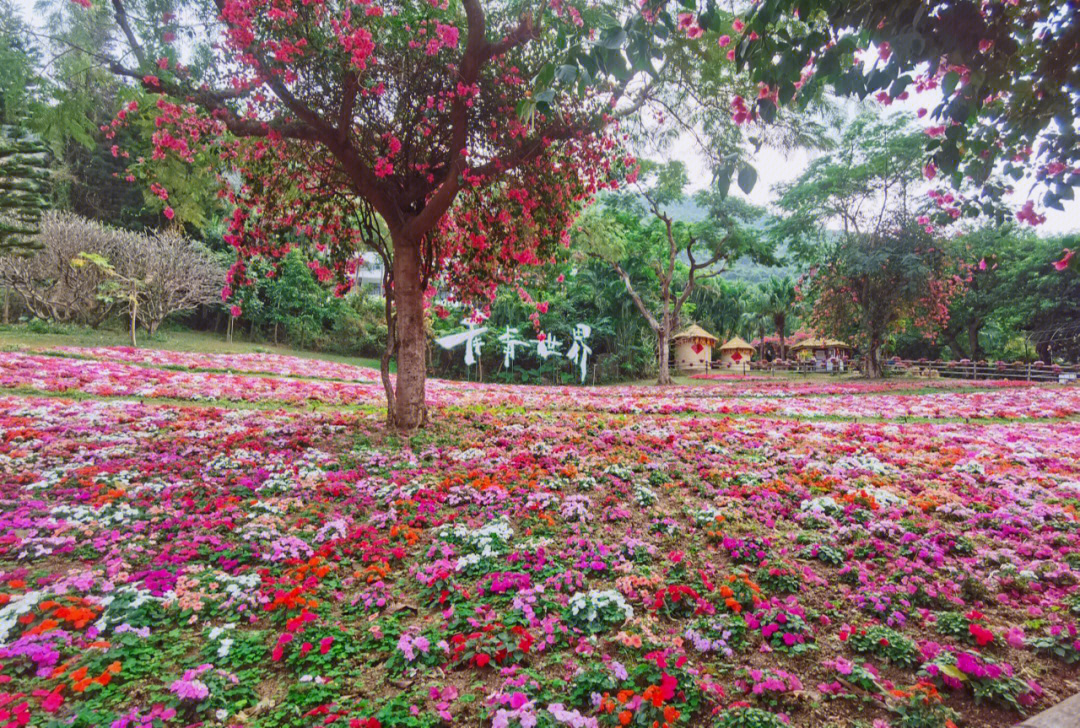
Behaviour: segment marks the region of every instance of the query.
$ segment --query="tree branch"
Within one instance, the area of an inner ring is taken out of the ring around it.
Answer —
[[[661,329],[660,323],[646,306],[636,290],[635,290],[629,277],[618,262],[612,261],[611,264],[616,272],[623,281],[627,291],[636,306],[654,332],[659,333]]]
[[[147,64],[145,53],[132,30],[129,22],[126,10],[123,4],[122,0],[112,0],[112,4],[116,20],[125,36],[132,51],[135,55],[140,67],[146,68]]]

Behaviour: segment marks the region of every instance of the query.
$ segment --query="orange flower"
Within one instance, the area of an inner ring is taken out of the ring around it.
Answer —
[[[624,726],[629,725],[634,715],[628,710],[623,710],[619,715],[619,719],[620,725]]]

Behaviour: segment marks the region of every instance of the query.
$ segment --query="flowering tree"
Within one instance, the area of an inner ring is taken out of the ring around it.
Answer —
[[[926,150],[934,166],[943,172],[955,188],[970,183],[985,192],[983,198],[964,203],[970,214],[992,211],[1007,188],[999,174],[1018,181],[1029,173],[1044,191],[1043,204],[1059,210],[1080,183],[1080,153],[1076,122],[1080,112],[1080,42],[1080,1],[1067,0],[876,0],[855,3],[830,0],[763,0],[753,3],[738,24],[734,58],[761,86],[761,94],[745,113],[770,119],[783,104],[808,105],[825,90],[863,98],[871,96],[886,104],[915,91],[940,90],[940,102],[930,113],[935,123],[927,129]],[[1016,216],[1034,225],[1043,220],[1031,199]],[[697,20],[704,28],[720,21],[706,12]]]
[[[194,3],[163,14],[155,3],[129,13],[129,0],[111,0],[114,20],[126,52],[109,66],[155,96],[153,158],[135,161],[131,177],[143,177],[162,202],[166,218],[176,213],[168,186],[155,179],[155,170],[171,160],[218,170],[225,181],[222,194],[234,207],[228,239],[240,254],[226,289],[247,283],[245,262],[259,255],[276,261],[295,245],[314,248],[318,276],[347,278],[360,246],[376,250],[386,260],[390,287],[388,317],[398,366],[396,391],[386,375],[390,422],[407,430],[424,423],[424,303],[438,279],[459,299],[487,297],[519,267],[548,261],[583,202],[604,185],[617,144],[608,132],[614,117],[640,108],[653,87],[654,57],[678,24],[661,3],[599,2],[483,3],[479,0],[404,2],[314,0],[215,0],[208,16]],[[182,64],[173,42],[187,28],[179,18],[196,16],[214,30],[204,47],[192,36],[197,62]],[[148,110],[132,101],[119,113],[114,128]]]
[[[880,350],[887,337],[907,323],[930,339],[948,322],[950,300],[963,288],[961,278],[949,273],[949,262],[940,245],[917,222],[894,218],[890,225],[883,226],[872,235],[846,236],[829,254],[829,258],[810,276],[809,285],[813,305],[810,321],[817,330],[835,334],[856,336],[863,350],[866,375],[874,377],[881,376]]]

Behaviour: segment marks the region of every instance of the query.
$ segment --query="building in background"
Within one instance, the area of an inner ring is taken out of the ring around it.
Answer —
[[[682,371],[706,371],[710,368],[712,360],[712,349],[719,340],[699,326],[694,324],[672,337],[672,341],[675,347],[675,355],[674,364],[676,369]]]
[[[717,367],[728,370],[747,370],[755,352],[754,347],[739,336],[735,336],[719,348],[720,357]]]

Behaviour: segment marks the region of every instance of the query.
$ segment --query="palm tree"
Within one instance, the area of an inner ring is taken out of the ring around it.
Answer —
[[[744,311],[741,318],[742,327],[749,340],[758,339],[758,362],[764,362],[764,337],[772,321],[771,317],[766,310],[767,299],[759,291]]]
[[[796,297],[795,285],[788,276],[781,278],[771,277],[763,290],[765,298],[764,310],[771,319],[779,339],[780,351],[780,358],[785,361],[786,355],[785,335],[788,317],[792,315]]]

